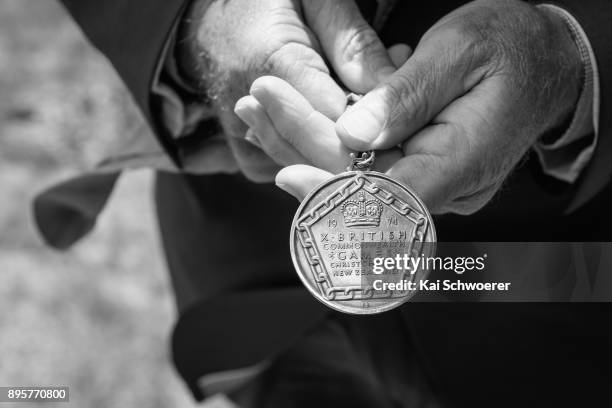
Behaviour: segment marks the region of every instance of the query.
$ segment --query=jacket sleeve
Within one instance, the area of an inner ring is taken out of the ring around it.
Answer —
[[[176,21],[182,14],[190,0],[107,0],[103,1],[87,0],[62,0],[63,4],[88,38],[110,61],[132,94],[148,122],[154,130],[161,144],[173,160],[177,161],[176,151],[171,136],[167,134],[155,113],[159,108],[159,101],[151,94],[152,83],[156,75],[162,53]]]
[[[578,181],[573,199],[568,210],[572,211],[588,202],[604,189],[610,188],[610,179],[612,175],[612,25],[609,21],[612,17],[612,3],[608,0],[556,0],[551,2],[567,10],[580,24],[587,35],[595,54],[600,83],[599,139],[593,157]]]

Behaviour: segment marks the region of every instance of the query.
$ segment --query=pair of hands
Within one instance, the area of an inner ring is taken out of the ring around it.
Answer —
[[[196,71],[216,105],[233,151],[241,170],[255,181],[268,181],[282,167],[275,179],[278,185],[301,200],[318,183],[347,168],[349,151],[378,150],[376,168],[412,187],[434,213],[450,212],[469,214],[479,209],[491,199],[508,175],[538,138],[563,126],[573,111],[581,87],[581,59],[563,20],[518,0],[478,0],[451,12],[427,31],[412,54],[405,44],[386,50],[372,28],[364,20],[353,0],[267,0],[263,1],[231,0],[211,2],[197,12]],[[347,111],[344,89],[366,95]],[[331,75],[323,57],[328,61],[342,86]]]

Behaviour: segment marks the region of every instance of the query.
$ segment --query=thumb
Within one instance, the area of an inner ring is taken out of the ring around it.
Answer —
[[[354,0],[311,0],[303,2],[304,12],[307,23],[316,36],[333,68],[344,85],[352,91],[358,93],[368,92],[384,79],[393,73],[396,69],[385,47],[372,27],[366,22]]]
[[[385,149],[399,144],[427,124],[451,102],[472,87],[475,78],[468,76],[472,62],[458,52],[451,53],[447,47],[452,46],[443,37],[433,39],[421,44],[403,66],[377,87],[362,98],[339,118],[336,125],[336,131],[343,142],[350,148],[356,150]]]

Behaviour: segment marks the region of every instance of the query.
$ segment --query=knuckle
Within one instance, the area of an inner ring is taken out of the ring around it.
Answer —
[[[295,126],[281,133],[284,140],[296,150],[302,154],[309,156],[308,142],[303,136],[303,129],[314,129],[315,127],[313,124],[316,120],[317,111],[314,110],[297,122]]]
[[[272,161],[279,165],[284,166],[295,164],[295,155],[292,151],[292,148],[299,152],[299,149],[295,146],[300,144],[296,141],[294,144],[294,140],[289,140],[283,134],[281,139],[272,137],[263,146],[265,152]]]
[[[386,84],[385,101],[386,106],[392,107],[389,114],[389,126],[413,123],[415,118],[421,117],[425,117],[428,110],[428,98],[421,94],[425,91],[419,85],[420,80],[415,80],[416,76],[407,76],[397,72],[397,81],[392,81]]]
[[[485,207],[494,197],[501,186],[498,182],[470,194],[454,199],[449,206],[451,211],[460,215],[471,215]]]
[[[279,165],[286,165],[291,164],[291,155],[287,150],[286,142],[287,143],[291,144],[283,134],[272,134],[268,132],[258,133],[258,138],[261,144],[261,149],[268,157],[272,161]]]
[[[313,49],[306,45],[298,42],[287,42],[269,52],[261,66],[260,72],[266,74],[275,75],[286,79],[293,74],[299,76],[310,70],[314,70],[324,72],[328,72],[321,58]]]
[[[451,65],[455,67],[455,74],[464,76],[473,71],[484,72],[493,71],[503,58],[503,45],[505,35],[499,33],[500,28],[504,23],[499,20],[505,18],[493,7],[472,7],[470,11],[465,11],[441,25],[436,31],[436,37],[443,40],[443,47]]]
[[[448,37],[452,39],[451,46],[447,48],[449,61],[451,65],[456,67],[456,72],[464,78],[469,76],[474,73],[485,73],[489,71],[496,71],[503,57],[502,48],[497,40],[496,36],[490,33],[490,28],[483,26],[482,22],[474,21],[470,19],[462,26],[449,29]]]
[[[380,50],[382,46],[378,37],[378,36],[374,30],[366,24],[364,24],[352,30],[354,31],[349,36],[342,53],[342,58],[343,62],[349,62],[362,59]]]
[[[270,144],[265,147],[264,151],[271,159],[273,161],[277,164],[283,166],[288,164],[288,160],[285,154],[284,150],[275,144]]]
[[[292,44],[284,44],[268,52],[261,66],[261,71],[267,74],[273,74],[278,73],[286,69],[286,66],[294,59],[290,58],[292,50]]]

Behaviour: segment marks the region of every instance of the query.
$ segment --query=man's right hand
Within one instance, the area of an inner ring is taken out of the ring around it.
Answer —
[[[238,165],[246,176],[257,182],[272,181],[280,167],[259,149],[244,140],[246,127],[234,114],[234,105],[239,98],[247,93],[252,82],[263,75],[272,75],[283,79],[301,93],[316,110],[335,121],[344,111],[346,106],[345,93],[339,84],[333,79],[322,55],[326,56],[333,69],[346,88],[354,92],[363,93],[372,89],[383,79],[394,72],[395,68],[377,35],[363,18],[354,0],[257,0],[196,0],[188,11],[186,40],[179,40],[179,60],[183,71],[205,89],[216,108]]]

